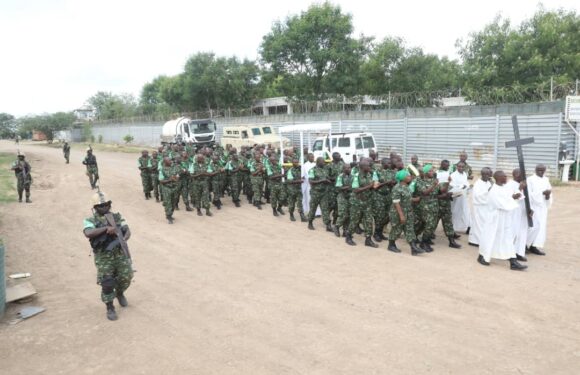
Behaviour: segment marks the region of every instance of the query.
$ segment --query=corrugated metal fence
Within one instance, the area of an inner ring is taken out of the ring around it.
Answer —
[[[548,168],[547,175],[557,177],[559,142],[566,142],[568,150],[574,155],[576,149],[574,132],[563,121],[563,103],[556,102],[531,105],[488,106],[447,109],[419,109],[384,111],[349,112],[214,119],[218,126],[218,140],[224,127],[229,125],[254,124],[270,125],[275,128],[286,125],[319,122],[332,122],[332,132],[366,131],[374,134],[380,153],[386,155],[392,151],[402,154],[406,162],[414,154],[418,155],[420,162],[433,162],[437,164],[444,158],[453,162],[457,161],[459,152],[466,151],[469,155],[468,163],[477,171],[486,166],[509,171],[517,166],[516,149],[505,149],[505,142],[514,139],[510,115],[518,114],[521,138],[535,136],[535,143],[523,147],[528,173],[539,163],[547,164]],[[97,140],[100,134],[105,143],[122,143],[125,135],[129,134],[134,137],[133,143],[142,145],[155,146],[159,144],[162,123],[94,125],[93,134]],[[290,134],[292,141],[298,143],[298,134]],[[311,142],[317,136],[311,135]]]

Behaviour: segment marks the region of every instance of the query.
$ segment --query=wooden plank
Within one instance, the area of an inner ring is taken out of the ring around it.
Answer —
[[[37,292],[33,286],[30,282],[25,282],[12,286],[6,287],[6,303],[7,303],[19,300],[36,294]]]

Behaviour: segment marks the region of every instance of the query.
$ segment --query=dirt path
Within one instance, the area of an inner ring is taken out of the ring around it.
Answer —
[[[270,210],[258,211],[247,205],[236,209],[229,201],[212,219],[179,210],[174,226],[166,225],[161,204],[142,200],[135,154],[97,153],[104,189],[113,200],[113,209],[124,214],[134,235],[129,243],[138,272],[127,295],[131,306],[120,310],[118,322],[107,322],[95,280],[95,270],[87,241],[82,234],[82,219],[90,214],[90,190],[79,151],[73,150],[70,165],[65,165],[60,150],[36,146],[23,146],[33,167],[33,204],[9,204],[0,207],[1,223],[0,234],[7,246],[7,273],[29,271],[39,293],[34,303],[47,308],[45,313],[16,325],[0,324],[0,368],[2,373],[49,374],[459,374],[573,374],[580,368],[580,282],[578,237],[573,233],[579,226],[580,190],[576,187],[557,188],[550,217],[548,257],[530,257],[528,272],[510,272],[505,262],[494,262],[488,269],[476,263],[476,250],[462,238],[463,250],[448,249],[439,230],[435,253],[412,258],[407,247],[401,255],[387,252],[385,243],[378,249],[365,248],[360,237],[354,238],[360,245],[352,248],[325,231],[318,219],[314,233],[303,224],[271,216]],[[0,141],[0,150],[13,151],[15,145]],[[11,307],[6,317],[12,316],[17,308]]]

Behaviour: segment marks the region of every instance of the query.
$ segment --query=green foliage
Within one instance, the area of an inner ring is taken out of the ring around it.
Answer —
[[[0,113],[0,139],[5,139],[14,138],[16,135],[16,124],[14,116],[7,113]]]
[[[89,141],[94,142],[94,136],[92,132],[92,126],[90,122],[87,122],[83,124],[82,129],[82,139],[84,142],[88,142]]]
[[[133,142],[134,138],[132,135],[128,134],[124,136],[123,139],[125,142],[125,144],[129,144],[129,143]]]
[[[93,106],[96,110],[98,120],[99,119],[113,119],[133,116],[137,114],[137,103],[132,94],[125,94],[117,95],[110,93],[101,91],[94,95],[88,99],[89,104]]]
[[[290,97],[301,99],[323,99],[326,94],[342,94],[351,95],[359,92],[360,84],[360,66],[366,53],[369,39],[364,38],[358,39],[352,38],[353,28],[351,15],[343,14],[340,7],[327,2],[313,5],[305,12],[289,17],[283,22],[279,21],[274,24],[270,33],[263,37],[260,49],[261,60],[272,78],[279,79],[278,85],[281,92]]]
[[[12,163],[16,158],[14,154],[6,153],[0,153],[0,203],[14,202],[16,199],[17,193],[16,195],[14,172],[10,170]]]
[[[71,112],[67,113],[63,112],[58,112],[53,114],[47,114],[36,116],[22,118],[18,119],[20,131],[29,133],[35,130],[43,132],[46,136],[49,142],[53,140],[54,135],[53,133],[61,130],[70,129],[76,119],[75,115]]]

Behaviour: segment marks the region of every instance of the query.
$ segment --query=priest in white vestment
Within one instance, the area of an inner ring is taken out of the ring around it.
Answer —
[[[527,178],[527,182],[530,205],[533,212],[533,227],[528,230],[527,246],[530,253],[538,255],[545,255],[544,249],[546,240],[547,230],[548,211],[551,206],[553,201],[552,192],[552,187],[548,178],[544,176],[546,169],[545,165],[536,165],[535,175]]]
[[[473,246],[479,246],[483,227],[485,222],[489,216],[488,194],[492,186],[491,180],[492,170],[486,167],[481,170],[481,178],[474,183],[472,194],[472,207],[470,224],[471,228],[469,234],[468,243]]]
[[[526,248],[526,244],[528,233],[528,223],[525,204],[524,188],[525,182],[522,183],[522,177],[519,168],[515,168],[512,173],[513,179],[507,182],[507,186],[511,189],[514,194],[521,193],[518,203],[519,207],[512,211],[512,224],[514,240],[514,244],[516,255],[518,261],[528,261],[525,256]]]
[[[302,166],[302,174],[301,178],[304,180],[302,184],[303,202],[302,201],[304,213],[307,214],[309,210],[310,206],[310,184],[308,180],[308,174],[311,169],[316,165],[314,161],[314,156],[311,152],[307,154],[307,159]]]
[[[451,204],[452,217],[453,227],[456,232],[464,232],[468,233],[470,225],[470,211],[468,199],[468,191],[470,186],[468,182],[468,175],[464,171],[464,164],[461,162],[457,164],[457,170],[450,175],[451,180],[450,183],[450,191],[453,195],[453,200]]]
[[[511,219],[512,215],[511,211],[515,210],[519,207],[517,201],[521,197],[520,193],[514,194],[512,190],[506,185],[507,177],[503,171],[497,171],[494,175],[495,183],[490,190],[488,195],[489,215],[482,229],[482,235],[480,241],[478,262],[483,265],[489,265],[491,258],[510,261],[510,268],[513,270],[522,270],[528,267],[517,262],[513,238],[513,231]]]

